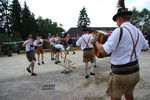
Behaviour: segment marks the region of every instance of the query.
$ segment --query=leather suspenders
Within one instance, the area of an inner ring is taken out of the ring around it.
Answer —
[[[91,37],[90,36],[88,40],[87,43],[83,37],[82,38],[83,40],[86,45],[86,48],[89,48],[89,45],[88,45],[90,41]]]
[[[134,42],[134,39],[132,34],[130,30],[126,27],[123,28],[127,29],[130,34],[132,40],[133,46],[133,48],[132,53],[130,57],[130,61],[131,61],[133,56],[134,54],[137,60],[136,48],[139,38],[139,33],[138,31],[138,36],[136,42]]]

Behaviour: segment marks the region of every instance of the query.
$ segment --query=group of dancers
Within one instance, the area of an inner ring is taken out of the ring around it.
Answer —
[[[34,40],[32,35],[30,35],[28,36],[26,41],[23,44],[24,48],[25,46],[26,56],[27,58],[30,63],[26,70],[30,73],[31,73],[31,76],[35,76],[38,74],[34,73],[35,60],[36,62],[35,52],[36,50],[37,55],[38,65],[44,64],[45,63],[44,60],[44,51],[43,46],[44,42],[48,43],[50,47],[51,55],[51,60],[54,60],[55,62],[55,64],[61,63],[60,59],[59,61],[60,56],[65,59],[67,53],[68,55],[70,50],[74,52],[72,53],[75,54],[74,48],[72,42],[71,44],[71,39],[69,35],[70,34],[66,34],[65,38],[60,38],[57,33],[56,35],[49,33],[48,36],[48,40],[43,40],[41,36],[39,35],[37,35],[35,40]],[[63,41],[64,43],[62,44],[61,42]]]

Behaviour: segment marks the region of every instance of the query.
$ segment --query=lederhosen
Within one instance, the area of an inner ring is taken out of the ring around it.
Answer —
[[[56,44],[52,45],[52,52],[56,53],[60,52],[60,49],[56,48],[55,45],[57,44],[54,38],[53,42]]]
[[[53,44],[50,43],[50,51],[53,52]],[[54,39],[52,39],[52,42],[54,42]],[[51,39],[50,38],[50,40],[51,40]]]
[[[128,28],[124,27],[126,29],[127,29],[130,34],[130,35],[132,39],[133,47],[132,54],[131,54],[129,63],[121,65],[115,65],[111,64],[112,73],[121,75],[125,75],[137,72],[139,71],[139,66],[137,57],[136,52],[136,48],[139,38],[139,32],[138,35],[136,42],[135,43],[131,32]],[[135,61],[131,61],[133,56],[134,54],[136,59]]]
[[[26,52],[26,56],[29,62],[30,61],[31,63],[32,60],[36,61],[35,54],[33,49],[31,49],[32,48],[34,47],[33,42],[31,44],[30,42],[30,50]]]
[[[94,52],[92,47],[91,49],[88,45],[90,41],[91,38],[89,38],[87,42],[86,42],[84,38],[82,37],[83,40],[86,45],[86,48],[83,49],[83,62],[90,62],[88,61],[93,62],[94,62]]]
[[[41,54],[39,53],[43,54],[44,53],[43,46],[36,46],[36,48],[37,54]],[[43,43],[42,42],[38,43],[43,45]]]

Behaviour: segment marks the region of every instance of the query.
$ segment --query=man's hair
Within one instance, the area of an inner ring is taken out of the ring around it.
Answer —
[[[33,38],[32,34],[30,34],[26,37],[29,38]]]

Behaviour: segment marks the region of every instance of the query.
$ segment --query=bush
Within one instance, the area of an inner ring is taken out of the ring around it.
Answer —
[[[21,36],[19,32],[13,32],[13,36],[11,38],[12,40],[10,41],[14,42],[18,41],[22,41],[22,40]]]
[[[9,36],[3,33],[0,33],[0,41],[3,42],[9,42],[9,39],[11,38],[7,37]]]
[[[17,32],[14,32],[12,37],[10,37],[4,33],[0,33],[0,41],[4,42],[8,42],[12,41],[10,42],[22,41],[21,35]]]

